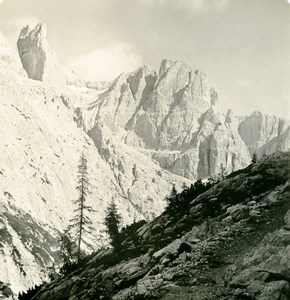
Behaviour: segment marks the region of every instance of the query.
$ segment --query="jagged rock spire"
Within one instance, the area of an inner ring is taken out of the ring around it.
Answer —
[[[46,24],[39,22],[34,29],[30,29],[29,25],[25,26],[21,31],[17,42],[17,46],[20,58],[23,66],[29,78],[49,83],[56,84],[65,84],[65,78],[55,53],[50,49],[48,42],[46,38]]]

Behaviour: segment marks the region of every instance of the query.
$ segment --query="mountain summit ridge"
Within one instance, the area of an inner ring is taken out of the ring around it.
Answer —
[[[228,173],[248,165],[254,152],[257,152],[260,156],[278,151],[287,151],[289,147],[289,122],[281,118],[265,116],[263,122],[255,126],[255,134],[253,135],[247,124],[253,122],[259,122],[257,113],[240,121],[230,109],[226,115],[220,112],[218,94],[209,84],[205,73],[192,68],[183,62],[164,59],[160,65],[159,72],[142,67],[133,72],[127,74],[123,73],[117,77],[107,90],[99,95],[96,100],[78,110],[78,117],[79,123],[93,139],[98,140],[99,133],[105,126],[115,139],[144,152],[159,163],[161,167],[175,174],[192,179],[196,179],[215,176],[220,170],[220,166],[224,165]],[[266,137],[262,139],[261,134],[265,130]],[[253,147],[256,142],[257,146]]]

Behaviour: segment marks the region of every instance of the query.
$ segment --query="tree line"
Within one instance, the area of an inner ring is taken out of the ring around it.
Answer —
[[[61,235],[59,240],[60,244],[60,257],[64,264],[62,271],[64,273],[73,265],[79,265],[81,260],[85,255],[84,248],[93,250],[90,241],[94,241],[94,230],[90,216],[95,211],[91,206],[87,205],[87,198],[89,194],[90,185],[89,181],[87,165],[87,160],[83,152],[80,157],[76,182],[76,189],[79,196],[73,202],[75,207],[73,211],[74,215],[70,220],[67,228]],[[190,202],[201,194],[208,190],[215,184],[227,176],[226,168],[221,164],[219,173],[215,179],[210,178],[204,181],[200,179],[189,186],[184,185],[181,192],[178,193],[174,184],[171,192],[166,198],[166,205],[165,212],[172,218],[178,218],[187,213],[190,207]],[[119,248],[123,240],[131,234],[135,227],[138,228],[141,223],[132,224],[121,230],[121,226],[122,220],[121,216],[118,212],[115,201],[112,199],[107,208],[104,220],[105,232],[108,236],[111,244],[115,249]],[[252,165],[258,161],[258,155],[254,153],[252,159]]]
[[[173,185],[170,195],[166,197],[167,205],[165,211],[171,218],[178,218],[182,215],[186,214],[189,210],[190,206],[190,202],[201,194],[205,192],[209,189],[215,184],[226,178],[228,174],[225,166],[221,163],[218,173],[215,178],[209,178],[205,180],[198,179],[196,182],[188,187],[185,184],[182,188],[182,191],[178,193],[176,189],[175,185]],[[258,156],[255,151],[252,156],[251,164],[256,164],[259,160]]]

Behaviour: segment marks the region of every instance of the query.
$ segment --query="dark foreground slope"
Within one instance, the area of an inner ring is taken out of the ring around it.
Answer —
[[[123,243],[123,248],[118,250],[109,249],[98,253],[82,268],[45,286],[33,299],[41,300],[112,299],[260,299],[290,299],[290,212],[289,153],[279,153],[262,158],[259,162],[232,174],[190,202],[183,215],[172,217],[165,213],[150,223],[143,226]]]

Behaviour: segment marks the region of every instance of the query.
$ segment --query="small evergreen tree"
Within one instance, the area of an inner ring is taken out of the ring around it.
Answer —
[[[113,199],[112,200],[107,209],[105,220],[105,225],[106,227],[105,231],[109,236],[111,241],[111,245],[116,248],[120,246],[121,241],[119,231],[120,233],[120,227],[122,219],[120,214],[118,214],[117,208],[115,203]]]
[[[174,184],[173,186],[170,195],[166,197],[167,206],[166,209],[169,213],[170,215],[174,217],[179,210],[180,212],[180,207],[182,203],[183,198],[182,200],[181,194],[178,194],[176,188]]]
[[[226,168],[223,164],[223,162],[220,166],[220,173],[218,174],[218,178],[219,180],[223,180],[226,176],[227,175]]]
[[[92,222],[86,213],[93,211],[92,207],[85,204],[87,195],[89,194],[89,184],[87,166],[87,160],[83,152],[79,160],[78,170],[77,183],[76,190],[78,191],[79,195],[77,199],[72,202],[77,206],[74,210],[75,216],[70,220],[70,224],[68,228],[71,236],[76,241],[77,245],[77,263],[79,263],[81,254],[81,244],[84,244],[91,249],[91,245],[87,242],[86,238],[88,235],[92,235],[93,228],[92,227]]]
[[[62,234],[61,235],[59,241],[60,247],[59,256],[62,260],[65,265],[67,265],[71,264],[75,262],[74,254],[75,246],[76,246],[72,241],[67,230]]]
[[[258,156],[256,152],[254,152],[252,158],[252,164],[255,164],[258,160]]]

